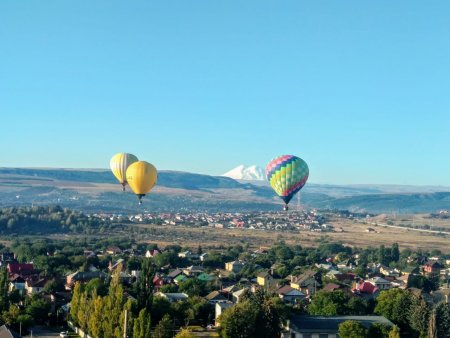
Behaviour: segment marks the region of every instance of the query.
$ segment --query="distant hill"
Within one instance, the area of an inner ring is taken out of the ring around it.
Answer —
[[[137,205],[136,197],[130,192],[122,193],[119,185],[109,170],[10,168],[0,168],[0,206],[58,204],[62,206],[90,212],[113,212],[170,211],[228,211],[233,212],[263,210],[280,210],[281,202],[264,181],[238,181],[228,177],[203,175],[176,171],[159,171],[157,187],[145,199],[142,208]],[[300,204],[313,208],[342,209],[375,213],[392,212],[400,213],[421,212],[434,212],[440,209],[450,209],[450,189],[446,187],[421,187],[378,185],[325,185],[308,183],[301,193]],[[292,208],[296,207],[298,199],[294,198],[291,202]]]

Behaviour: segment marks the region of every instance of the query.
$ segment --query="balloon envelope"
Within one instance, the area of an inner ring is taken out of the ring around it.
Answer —
[[[152,189],[155,184],[157,180],[157,169],[151,164],[147,162],[143,161],[139,161],[134,163],[129,166],[126,172],[126,178],[129,185],[133,192],[138,195],[139,199],[146,194]]]
[[[305,184],[309,175],[309,168],[305,161],[298,157],[291,155],[284,155],[271,160],[266,168],[266,176],[272,188],[285,203],[287,205],[292,198]]]
[[[127,182],[126,177],[126,171],[129,166],[133,163],[138,161],[138,158],[134,155],[126,153],[118,153],[111,158],[110,162],[110,166],[111,170],[116,178],[121,183],[124,188]]]

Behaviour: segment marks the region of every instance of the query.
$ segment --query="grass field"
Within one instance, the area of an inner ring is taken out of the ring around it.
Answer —
[[[267,231],[244,229],[195,228],[179,226],[144,224],[134,225],[141,241],[156,243],[162,246],[170,244],[177,244],[185,247],[212,246],[243,244],[248,243],[250,247],[257,248],[261,246],[269,246],[281,239],[289,244],[299,244],[306,247],[313,247],[318,245],[325,236],[331,241],[335,241],[347,245],[360,247],[377,246],[383,244],[387,246],[397,242],[401,248],[422,249],[427,250],[438,249],[445,253],[450,253],[450,237],[413,231],[406,229],[386,228],[378,226],[372,226],[376,231],[372,233],[365,232],[369,225],[346,219],[336,218],[330,222],[336,228],[342,228],[343,232],[311,232],[307,231],[293,232]]]

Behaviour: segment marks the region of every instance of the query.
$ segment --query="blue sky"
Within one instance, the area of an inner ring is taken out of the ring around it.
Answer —
[[[323,183],[370,183],[450,185],[450,19],[450,1],[298,1],[208,1],[204,0],[154,1],[60,1],[33,1],[1,0],[0,5],[0,66],[1,166],[65,167],[106,168],[112,155],[117,152],[131,152],[161,168],[213,174],[220,174],[240,164],[257,164],[263,166],[273,157],[287,153],[298,155],[308,162],[311,173],[309,181]]]

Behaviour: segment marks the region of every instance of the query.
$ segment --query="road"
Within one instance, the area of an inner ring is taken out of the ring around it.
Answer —
[[[360,223],[367,224],[384,227],[395,228],[406,230],[416,231],[423,232],[441,234],[445,234],[450,235],[450,232],[444,231],[433,230],[421,229],[413,228],[402,226],[390,225],[381,223],[360,221]]]
[[[30,332],[30,334],[26,336],[22,336],[25,338],[32,338],[30,337],[37,338],[42,338],[59,337],[59,332],[55,332],[47,329],[45,328],[41,328],[35,327],[31,330],[32,332],[32,336]]]

